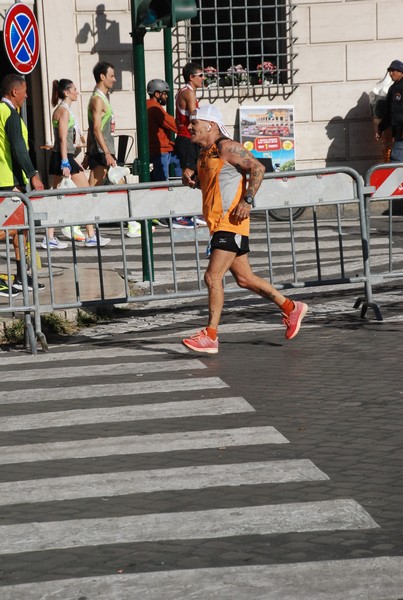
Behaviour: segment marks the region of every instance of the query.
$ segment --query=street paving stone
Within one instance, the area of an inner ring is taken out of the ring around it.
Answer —
[[[353,500],[376,522],[376,528],[322,531],[287,531],[271,534],[250,534],[209,538],[137,541],[60,549],[45,548],[38,553],[25,550],[1,556],[0,587],[47,582],[66,580],[78,578],[175,572],[195,570],[195,582],[201,569],[242,568],[253,565],[264,567],[310,565],[300,576],[308,587],[314,563],[403,557],[403,514],[401,510],[403,458],[401,350],[403,339],[403,321],[396,313],[397,287],[380,294],[385,321],[362,320],[353,306],[356,291],[318,295],[302,292],[291,295],[309,302],[310,310],[297,339],[286,342],[278,313],[264,302],[244,296],[230,301],[224,309],[219,355],[209,357],[179,354],[172,348],[155,357],[156,364],[178,358],[185,362],[183,373],[141,372],[141,362],[152,362],[150,355],[131,353],[128,371],[115,376],[108,371],[107,380],[96,383],[133,383],[179,378],[190,381],[201,374],[191,366],[195,358],[203,363],[205,378],[218,378],[227,386],[216,389],[183,389],[170,392],[119,397],[95,397],[80,399],[80,389],[95,383],[83,374],[76,377],[77,398],[47,402],[29,401],[12,405],[13,381],[6,382],[2,388],[10,393],[10,402],[0,405],[1,417],[43,414],[43,429],[0,433],[1,447],[124,436],[205,431],[246,427],[274,427],[289,443],[206,448],[107,456],[74,458],[0,465],[0,483],[69,476],[212,465],[280,460],[309,460],[330,479],[317,481],[310,480],[197,489],[165,490],[32,503],[29,498],[21,498],[21,503],[3,506],[0,527],[80,520],[124,518],[214,510],[231,510],[291,504]],[[152,309],[134,309],[131,317],[85,331],[50,349],[53,354],[80,351],[79,363],[91,372],[91,352],[110,347],[112,356],[100,356],[96,365],[124,364],[122,349],[139,350],[149,344],[178,344],[185,333],[205,324],[206,308],[202,299],[170,310],[159,307],[151,320]],[[256,412],[249,413],[127,422],[47,427],[45,412],[79,410],[131,405],[229,397],[243,397]],[[28,387],[30,396],[35,389],[71,387],[71,380],[58,379],[57,368],[64,362],[47,361],[42,368],[40,354],[32,364],[35,373],[54,364],[53,377],[48,373],[46,381],[29,381],[27,365],[7,365],[7,354],[0,369],[7,373],[24,368],[26,382],[14,381],[16,388]],[[351,581],[351,599],[397,600],[403,596],[397,593],[392,578],[389,586],[374,577],[372,596],[355,595],[353,575]],[[322,598],[312,582],[312,596],[269,595],[255,596],[251,593],[249,598],[312,600]],[[162,585],[159,596],[148,579],[151,597],[165,599]],[[336,582],[333,593],[325,598],[339,598]],[[226,598],[224,586],[221,595],[201,596]],[[41,596],[28,595],[20,600],[30,600]],[[120,348],[115,360],[112,348]],[[130,363],[135,363],[137,369],[130,371]],[[88,594],[88,600],[99,596]]]

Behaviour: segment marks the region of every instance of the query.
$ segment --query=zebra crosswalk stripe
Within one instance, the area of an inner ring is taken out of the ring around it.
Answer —
[[[362,529],[377,528],[377,524],[363,508],[352,499],[340,499],[329,501],[242,507],[238,508],[168,513],[158,513],[135,516],[94,519],[78,519],[66,521],[25,523],[21,525],[9,525],[0,527],[0,554],[28,552],[101,545],[209,538],[215,538],[251,535],[270,535],[291,532]]]
[[[0,421],[0,432],[14,431],[73,426],[98,423],[110,423],[145,420],[150,419],[161,419],[213,415],[233,414],[247,412],[254,412],[253,408],[247,401],[240,397],[231,397],[227,398],[201,399],[191,401],[156,403],[133,406],[117,406],[105,408],[83,409],[65,411],[29,414],[21,416],[3,417]]]
[[[80,598],[96,598],[100,600],[179,600],[209,600],[215,598],[222,600],[381,600],[400,599],[403,587],[403,557],[382,557],[345,560],[332,560],[287,564],[255,565],[160,571],[76,578],[1,587],[1,600],[76,600]]]
[[[261,427],[247,427],[232,429],[216,430],[184,431],[172,433],[126,436],[90,439],[62,442],[32,444],[13,446],[2,446],[0,454],[0,464],[14,464],[24,462],[32,462],[120,455],[146,453],[156,453],[247,445],[270,444],[281,444],[288,443],[287,439],[273,427],[265,426]]]
[[[212,487],[267,484],[303,481],[315,481],[328,480],[327,476],[308,459],[282,460],[224,464],[148,470],[142,471],[131,471],[50,478],[0,483],[0,505],[4,506],[21,503],[27,497],[30,503],[58,501],[95,497],[110,497],[131,494],[147,493],[170,490],[194,490]]]
[[[73,378],[98,376],[136,375],[140,374],[164,372],[173,372],[208,368],[201,361],[193,359],[183,360],[153,362],[125,363],[111,363],[103,365],[90,365],[63,367],[45,369],[30,369],[2,372],[1,377],[2,382],[15,381],[25,381],[40,380],[48,378]]]
[[[150,344],[142,346],[141,348],[120,347],[108,348],[92,349],[90,353],[86,350],[71,350],[60,352],[50,346],[49,352],[35,355],[23,353],[18,353],[7,356],[2,355],[1,362],[2,366],[29,364],[35,365],[40,364],[60,361],[64,362],[74,360],[102,359],[103,358],[110,359],[113,354],[113,358],[126,357],[131,357],[135,358],[152,355],[167,355],[167,351],[182,354],[188,354],[188,350],[181,344],[176,344],[163,344],[156,346]]]
[[[12,394],[8,391],[0,390],[0,405],[9,404],[18,404],[30,402],[50,402],[75,399],[85,400],[89,398],[133,396],[147,394],[161,394],[184,391],[188,392],[202,390],[229,388],[229,386],[219,378],[215,377],[195,378],[165,380],[141,381],[126,383],[101,384],[66,387],[38,388],[14,390]]]

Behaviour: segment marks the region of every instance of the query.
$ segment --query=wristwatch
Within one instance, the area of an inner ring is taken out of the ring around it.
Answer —
[[[254,199],[253,197],[249,195],[245,195],[243,198],[244,201],[248,204],[252,206],[254,201]]]

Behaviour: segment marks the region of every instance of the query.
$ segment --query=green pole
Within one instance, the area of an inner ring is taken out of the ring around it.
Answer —
[[[145,64],[144,43],[145,30],[135,29],[134,17],[135,13],[133,4],[135,0],[132,0],[133,52],[133,60],[135,91],[136,121],[137,125],[137,138],[138,158],[133,165],[133,172],[139,175],[140,182],[150,182],[148,138],[148,126],[146,100]],[[143,281],[154,281],[154,266],[152,232],[152,221],[141,221],[141,227],[142,259]],[[148,232],[148,244],[146,237],[146,227]]]
[[[174,84],[173,75],[173,66],[172,43],[172,32],[171,28],[166,28],[163,30],[164,42],[164,54],[165,76],[165,80],[169,85],[171,92],[168,97],[167,108],[169,114],[174,115],[174,99],[173,88]]]
[[[172,39],[172,32],[171,28],[166,28],[163,30],[164,48],[165,81],[169,84],[171,92],[168,97],[167,106],[167,111],[170,115],[174,116],[175,112],[175,108],[173,88],[174,88],[173,69]],[[169,174],[171,177],[174,176],[174,169],[173,165],[170,165],[169,170]],[[169,137],[173,140],[175,136],[172,131]]]

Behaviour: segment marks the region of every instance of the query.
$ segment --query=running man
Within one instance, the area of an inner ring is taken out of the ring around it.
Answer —
[[[217,334],[224,301],[223,278],[227,271],[231,272],[240,287],[248,289],[273,302],[279,307],[283,315],[283,322],[286,327],[285,339],[292,339],[297,335],[302,321],[308,310],[307,304],[298,301],[294,302],[284,296],[269,283],[252,272],[248,259],[249,245],[250,213],[254,198],[261,184],[266,168],[239,143],[231,140],[228,132],[224,125],[222,115],[214,105],[203,105],[191,114],[189,129],[192,142],[197,143],[201,148],[197,166],[198,184],[202,190],[203,202],[203,213],[212,236],[210,241],[211,249],[210,261],[204,279],[208,289],[209,317],[207,327],[189,338],[182,340],[187,347],[198,352],[213,354],[218,352],[218,339]],[[194,187],[196,182],[189,179],[187,184]]]

